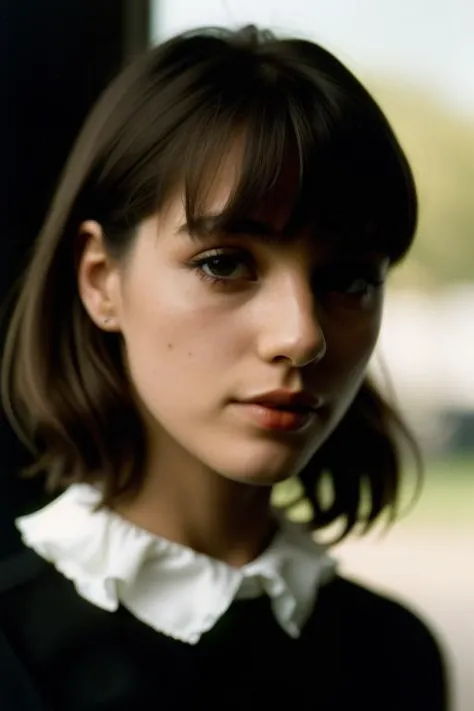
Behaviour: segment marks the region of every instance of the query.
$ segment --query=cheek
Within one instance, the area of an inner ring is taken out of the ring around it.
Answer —
[[[345,384],[349,387],[357,387],[366,371],[367,366],[376,344],[380,328],[381,316],[381,307],[371,312],[362,312],[339,322],[333,321],[328,324],[325,332],[327,340],[328,366],[334,379]]]
[[[124,306],[124,319],[123,330],[130,361],[156,373],[179,373],[179,379],[187,381],[201,372],[218,378],[218,371],[229,367],[245,350],[247,342],[247,327],[238,310],[232,310],[226,304],[211,305],[196,297],[195,291],[183,288],[176,281],[168,283],[162,282],[152,290],[138,289],[130,295]]]

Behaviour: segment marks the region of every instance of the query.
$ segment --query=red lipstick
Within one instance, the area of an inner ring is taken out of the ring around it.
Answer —
[[[292,391],[279,389],[256,396],[240,402],[244,407],[247,415],[257,424],[265,429],[285,432],[293,432],[301,430],[310,422],[321,405],[321,400],[304,391]]]

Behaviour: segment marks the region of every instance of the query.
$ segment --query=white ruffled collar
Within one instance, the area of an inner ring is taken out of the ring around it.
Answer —
[[[284,521],[273,541],[261,556],[238,570],[223,562],[198,553],[187,547],[156,536],[132,524],[109,509],[92,512],[100,497],[98,489],[86,484],[74,484],[44,509],[15,520],[24,542],[75,584],[78,594],[104,610],[116,611],[121,603],[140,620],[156,630],[176,639],[192,644],[197,643],[203,633],[211,629],[236,597],[256,597],[264,593],[270,597],[275,618],[283,629],[292,637],[298,637],[313,608],[319,587],[334,576],[335,563],[323,547],[314,542],[311,535],[299,525]]]

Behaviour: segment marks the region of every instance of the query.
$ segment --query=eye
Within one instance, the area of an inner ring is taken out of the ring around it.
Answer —
[[[359,277],[349,280],[345,283],[339,285],[341,292],[354,296],[364,296],[377,288],[381,283],[365,277]]]
[[[345,305],[350,307],[369,308],[377,303],[384,283],[384,275],[381,269],[376,267],[356,265],[352,266],[332,267],[326,269],[315,278],[316,293],[326,302]]]
[[[199,277],[212,283],[219,283],[236,281],[241,280],[254,280],[254,274],[250,264],[250,256],[233,252],[232,253],[219,250],[215,250],[202,257],[193,261],[191,265],[197,272]]]

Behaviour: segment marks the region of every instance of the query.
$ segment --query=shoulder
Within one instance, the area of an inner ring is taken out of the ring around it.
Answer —
[[[11,591],[24,585],[25,584],[34,580],[48,569],[49,564],[32,550],[25,547],[11,555],[4,558],[0,558],[0,595],[7,594]]]
[[[359,622],[376,622],[384,624],[402,625],[424,633],[427,629],[418,616],[408,607],[391,597],[364,585],[357,581],[340,576],[336,576],[322,592],[342,614],[349,615],[355,624]]]
[[[320,603],[337,618],[341,626],[349,632],[362,635],[366,643],[378,643],[384,646],[389,644],[391,649],[396,650],[402,645],[405,653],[411,644],[431,650],[434,654],[439,650],[439,646],[430,627],[420,616],[403,603],[365,586],[356,581],[337,576],[320,593]]]
[[[28,551],[22,551],[11,556],[0,560],[0,708],[4,711],[15,711],[19,709],[26,711],[46,711],[27,668],[18,654],[7,633],[13,621],[16,621],[15,614],[16,610],[11,608],[10,600],[14,600],[16,594],[30,581],[36,578],[45,567],[42,561]]]
[[[26,668],[11,646],[0,627],[0,708],[4,711],[20,711],[45,711],[45,707],[33,682]]]
[[[38,555],[31,549],[25,547],[11,556],[0,559],[0,626],[11,626],[13,617],[22,616],[29,603],[34,604],[36,593],[44,588],[44,582],[50,578],[54,568],[45,560]]]
[[[400,694],[399,705],[393,707],[408,709],[422,708],[427,711],[444,711],[447,707],[446,665],[442,649],[430,626],[416,613],[404,604],[352,580],[337,576],[332,581],[322,588],[314,612],[315,625],[326,632],[325,639],[337,639],[337,654],[343,665],[354,678],[370,680],[371,686],[391,687],[393,694]]]

